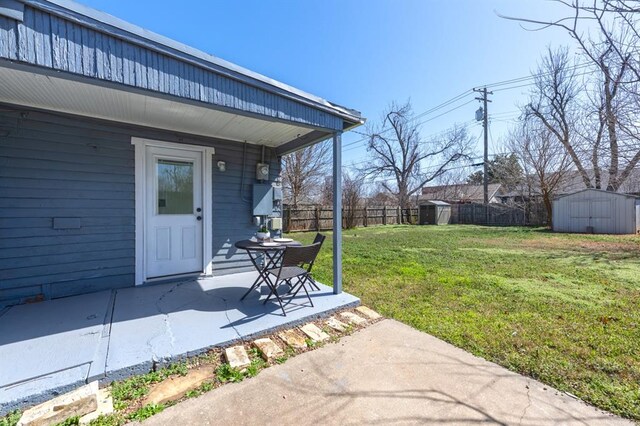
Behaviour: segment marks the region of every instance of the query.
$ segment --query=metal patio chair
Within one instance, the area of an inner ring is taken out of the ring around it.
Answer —
[[[282,283],[287,283],[290,287],[289,293],[293,299],[301,289],[305,292],[312,308],[314,306],[306,286],[310,281],[309,268],[304,266],[314,263],[322,243],[316,243],[306,246],[287,246],[282,256],[280,265],[275,268],[268,269],[265,275],[265,279],[270,289],[270,293],[263,303],[265,303],[273,296],[277,299],[285,317],[286,315],[282,298],[278,293],[277,288]],[[295,278],[297,280],[293,285],[292,282]]]
[[[313,278],[311,274],[311,270],[314,264],[315,260],[314,258],[314,262],[309,263],[307,266],[307,270],[309,273],[309,278],[308,278],[311,286],[314,290],[319,291],[320,289],[319,287]],[[325,235],[318,233],[317,233],[314,239],[313,244],[320,244],[320,248],[322,245],[326,237]]]

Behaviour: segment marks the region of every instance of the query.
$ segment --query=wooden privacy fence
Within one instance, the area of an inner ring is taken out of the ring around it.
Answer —
[[[418,208],[405,209],[395,206],[382,206],[380,207],[368,207],[351,209],[347,208],[342,208],[342,228],[364,227],[378,225],[387,225],[407,223],[417,223],[418,219]],[[318,231],[331,230],[333,227],[333,209],[329,207],[318,206],[316,207],[300,207],[296,208],[289,206],[285,206],[283,212],[284,232],[305,231]]]
[[[523,207],[518,207],[501,204],[491,204],[487,205],[476,203],[469,204],[451,204],[451,224],[472,224],[494,226],[527,226],[532,225],[539,226],[547,224],[546,212],[543,205],[539,203],[530,203]],[[411,224],[418,224],[419,218],[419,208],[403,209],[396,206],[382,206],[351,209],[343,207],[343,228],[365,227],[378,225]],[[333,209],[329,207],[297,207],[285,206],[283,210],[284,232],[307,231],[324,231],[333,229]]]

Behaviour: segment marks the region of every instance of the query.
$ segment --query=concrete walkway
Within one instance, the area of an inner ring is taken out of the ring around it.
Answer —
[[[632,423],[600,411],[538,382],[514,373],[393,320],[383,320],[334,344],[296,357],[262,372],[257,377],[238,384],[226,385],[196,399],[189,400],[172,407],[144,422],[145,426],[174,424],[179,425],[236,424],[240,425],[323,424],[435,424],[476,425],[480,423],[510,425],[620,425]]]
[[[315,306],[311,307],[302,292],[286,306],[287,316],[283,316],[275,298],[263,305],[267,287],[255,290],[244,301],[239,300],[257,277],[257,273],[250,272],[217,277],[123,289],[64,298],[33,304],[15,306],[0,312],[0,416],[15,408],[43,401],[93,380],[109,381],[150,371],[153,363],[170,361],[188,355],[194,355],[213,346],[223,346],[240,339],[301,323],[335,310],[359,304],[359,299],[346,293],[334,295],[331,288],[323,285],[311,294]]]

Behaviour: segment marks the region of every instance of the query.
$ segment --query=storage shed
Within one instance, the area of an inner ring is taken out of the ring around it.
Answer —
[[[419,221],[420,225],[430,224],[437,225],[445,225],[450,223],[451,213],[451,205],[445,202],[436,200],[427,200],[425,201],[421,201],[419,208],[420,215],[419,216]]]
[[[640,232],[640,198],[630,195],[595,189],[587,189],[556,198],[553,203],[553,231],[560,232],[590,233],[607,234],[634,234]]]

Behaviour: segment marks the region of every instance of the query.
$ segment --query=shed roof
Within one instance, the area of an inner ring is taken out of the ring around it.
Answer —
[[[560,195],[554,198],[557,199],[568,197],[578,194],[586,192],[592,192],[610,195],[611,196],[615,196],[636,199],[640,199],[640,197],[634,195],[628,194],[609,191],[600,189],[590,188],[586,188],[581,190],[566,194]]]
[[[450,204],[446,202],[438,200],[421,200],[420,203],[420,205],[429,205],[446,206],[450,206]]]

